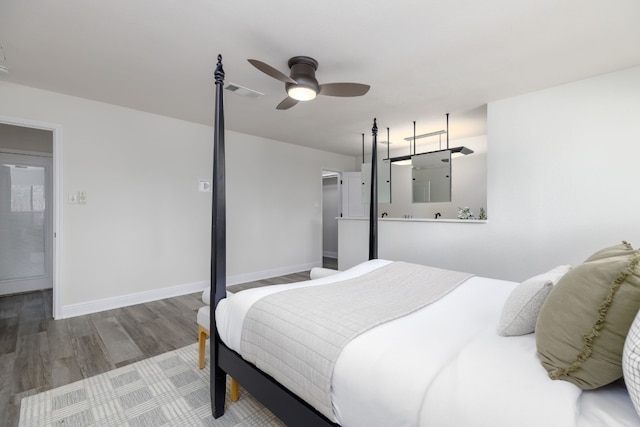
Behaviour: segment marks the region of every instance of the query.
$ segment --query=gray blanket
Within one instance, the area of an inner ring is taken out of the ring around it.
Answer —
[[[325,285],[283,291],[262,298],[251,307],[243,324],[241,347],[242,356],[310,404],[329,419],[335,421],[331,401],[331,379],[335,363],[344,346],[355,337],[376,326],[411,313],[439,299],[470,277],[470,274],[399,262],[395,262],[357,278]]]

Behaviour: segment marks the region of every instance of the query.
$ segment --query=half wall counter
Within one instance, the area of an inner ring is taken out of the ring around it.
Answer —
[[[404,261],[461,271],[474,271],[472,261],[467,262],[463,261],[472,256],[469,252],[468,241],[486,238],[488,220],[435,219],[423,218],[378,218],[378,258]],[[367,260],[368,254],[368,242],[369,222],[368,218],[338,218],[338,270],[345,270]]]

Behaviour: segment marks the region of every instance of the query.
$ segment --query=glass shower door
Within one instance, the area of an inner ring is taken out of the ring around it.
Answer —
[[[50,180],[51,158],[0,153],[0,295],[48,288],[52,288],[51,271],[51,247]]]

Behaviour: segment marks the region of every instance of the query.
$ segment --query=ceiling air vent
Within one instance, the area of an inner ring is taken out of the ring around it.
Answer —
[[[244,96],[251,98],[258,98],[265,95],[261,93],[251,89],[238,85],[234,83],[230,83],[224,88],[239,95]]]

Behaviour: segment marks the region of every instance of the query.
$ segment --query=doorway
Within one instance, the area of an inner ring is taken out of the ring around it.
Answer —
[[[335,171],[323,170],[322,174],[322,265],[326,268],[337,269],[338,249],[338,217],[341,217],[341,174]]]
[[[0,295],[12,294],[52,288],[52,214],[51,209],[52,199],[51,195],[52,187],[52,157],[17,154],[0,153],[0,255]]]
[[[58,260],[56,255],[59,251],[59,210],[60,206],[56,203],[61,162],[58,154],[61,149],[61,127],[57,125],[4,116],[0,116],[0,296],[46,289],[53,290],[46,293],[53,300],[46,304],[52,308],[53,318],[60,317],[60,292],[57,288]]]

